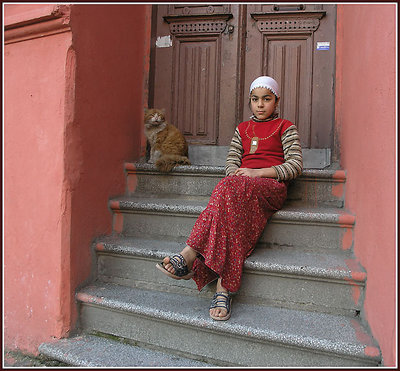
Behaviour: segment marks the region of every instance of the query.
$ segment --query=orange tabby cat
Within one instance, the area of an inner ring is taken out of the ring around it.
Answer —
[[[189,165],[191,164],[188,158],[188,145],[182,133],[174,126],[168,123],[165,119],[164,110],[154,109],[145,109],[144,121],[145,125],[145,131],[144,131],[150,145],[150,156],[149,163],[154,163],[158,170],[162,172],[169,172],[177,165]]]

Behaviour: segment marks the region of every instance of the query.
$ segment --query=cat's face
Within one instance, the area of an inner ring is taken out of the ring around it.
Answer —
[[[163,110],[155,109],[145,109],[144,121],[147,128],[156,127],[165,122],[165,117],[164,112]]]

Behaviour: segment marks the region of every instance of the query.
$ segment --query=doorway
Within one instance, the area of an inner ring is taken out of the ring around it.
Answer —
[[[237,124],[249,118],[248,89],[253,79],[261,75],[270,75],[277,80],[281,88],[280,116],[294,122],[298,129],[301,137],[303,149],[317,150],[326,157],[333,145],[335,56],[336,6],[331,4],[212,4],[153,5],[151,64],[149,98],[149,106],[165,109],[168,120],[183,132],[190,145],[228,146]]]

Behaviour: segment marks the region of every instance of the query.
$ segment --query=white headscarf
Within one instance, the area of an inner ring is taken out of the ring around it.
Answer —
[[[272,78],[268,76],[260,76],[253,81],[250,87],[250,91],[249,92],[250,96],[253,89],[261,87],[266,88],[272,91],[278,98],[280,97],[279,86],[277,82]]]

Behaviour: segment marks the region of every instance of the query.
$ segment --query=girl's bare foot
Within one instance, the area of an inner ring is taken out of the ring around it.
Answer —
[[[193,263],[197,256],[197,252],[187,245],[180,253],[184,258],[186,262],[189,271],[191,270]],[[172,274],[175,274],[175,270],[173,266],[169,263],[170,259],[169,255],[163,259],[163,263],[164,269],[165,269]]]
[[[228,309],[223,307],[220,307],[216,308],[211,308],[210,311],[210,316],[216,318],[223,318],[227,316],[228,314]],[[228,295],[230,293],[222,286],[221,282],[221,278],[218,278],[217,283],[216,289],[216,293],[224,293]],[[217,300],[229,300],[224,296],[221,295],[217,297]]]

